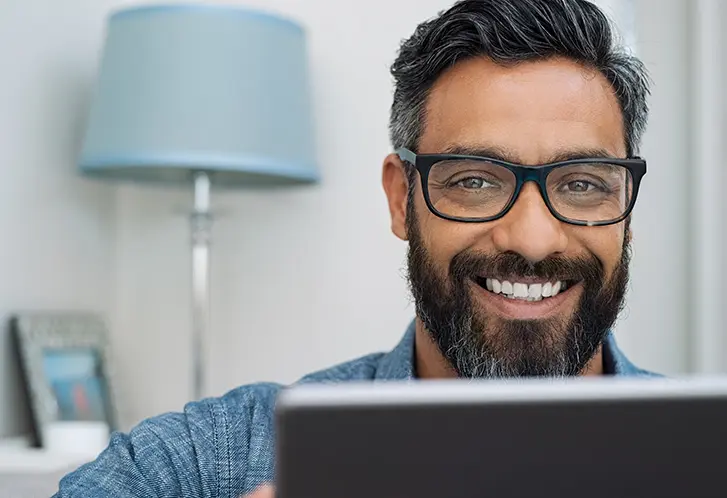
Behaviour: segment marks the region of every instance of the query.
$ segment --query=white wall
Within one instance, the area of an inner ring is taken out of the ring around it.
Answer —
[[[689,31],[688,27],[689,11],[688,0],[640,0],[635,2],[636,50],[646,65],[653,80],[649,125],[640,154],[648,160],[648,169],[642,185],[633,218],[633,255],[630,286],[626,309],[618,328],[617,336],[621,345],[636,363],[654,370],[671,374],[689,370],[690,339],[689,334],[690,275],[689,244],[690,198],[689,194],[690,152],[690,126]]]
[[[690,184],[692,196],[690,242],[690,268],[689,275],[691,284],[691,368],[697,372],[710,374],[727,371],[727,312],[725,307],[727,270],[723,257],[727,251],[727,225],[724,221],[727,214],[727,203],[724,199],[724,190],[727,173],[724,168],[726,123],[724,93],[727,58],[726,39],[723,33],[727,11],[722,0],[698,0],[691,3],[691,47],[693,54],[690,61],[691,89],[691,117]]]
[[[75,160],[94,59],[102,31],[101,20],[107,8],[102,0],[74,0],[73,5],[55,0],[0,1],[0,166],[2,173],[0,184],[0,225],[3,234],[0,246],[0,317],[3,323],[0,333],[0,437],[23,432],[29,428],[27,413],[19,408],[20,393],[16,362],[12,358],[5,321],[12,311],[36,309],[82,309],[108,313],[114,292],[112,282],[114,205],[113,190],[82,180],[75,173]]]

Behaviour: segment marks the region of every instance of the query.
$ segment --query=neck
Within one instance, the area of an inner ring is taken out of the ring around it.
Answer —
[[[415,361],[417,377],[423,379],[440,379],[457,378],[456,372],[443,355],[422,322],[417,317],[416,322],[415,345]],[[587,376],[603,375],[603,354],[601,345],[582,373],[582,375]]]

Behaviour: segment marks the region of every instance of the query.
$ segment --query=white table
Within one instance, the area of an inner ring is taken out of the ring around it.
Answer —
[[[80,455],[65,454],[29,447],[27,439],[23,438],[18,438],[11,440],[0,441],[0,498],[50,498],[58,489],[58,482],[64,475],[96,457]]]

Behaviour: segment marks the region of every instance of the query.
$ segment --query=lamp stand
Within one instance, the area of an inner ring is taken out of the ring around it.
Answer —
[[[209,256],[212,221],[212,215],[210,209],[210,179],[208,173],[199,171],[194,173],[193,177],[194,187],[194,209],[190,216],[190,223],[192,243],[192,346],[193,380],[193,400],[199,400],[204,396],[206,387],[205,382],[205,352],[204,347],[209,328],[210,303],[209,290]]]

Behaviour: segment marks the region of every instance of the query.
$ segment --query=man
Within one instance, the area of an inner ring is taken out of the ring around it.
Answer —
[[[302,382],[461,377],[612,375],[637,376],[652,375],[632,365],[619,350],[609,332],[622,306],[628,275],[630,231],[629,218],[646,165],[634,157],[647,121],[648,82],[642,63],[613,46],[609,24],[598,8],[584,0],[465,0],[423,25],[403,44],[392,69],[396,85],[390,125],[394,151],[383,162],[383,179],[394,235],[409,242],[408,265],[410,286],[416,303],[416,318],[399,345],[391,353],[370,355],[305,377]],[[58,497],[146,497],[165,496],[234,497],[253,492],[273,479],[273,410],[279,385],[259,384],[238,388],[223,397],[189,404],[183,412],[146,420],[127,435],[117,434],[98,459],[62,480]],[[273,496],[270,488],[257,491],[257,496]]]

